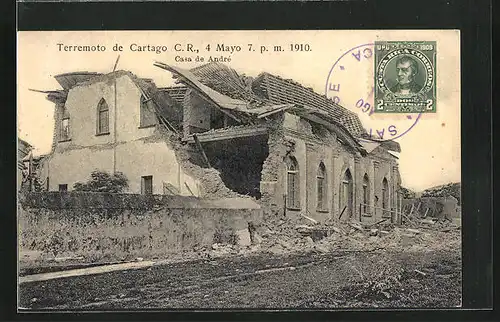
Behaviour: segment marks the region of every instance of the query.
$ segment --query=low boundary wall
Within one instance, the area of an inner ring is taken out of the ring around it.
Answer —
[[[88,262],[120,260],[139,257],[147,258],[164,256],[169,254],[196,250],[205,247],[209,247],[214,243],[236,243],[239,230],[247,229],[249,221],[257,224],[262,221],[262,211],[257,203],[250,199],[241,198],[214,200],[206,200],[194,197],[172,196],[151,196],[124,194],[57,192],[45,192],[43,193],[31,193],[21,197],[18,208],[19,244],[19,252],[40,252],[42,258],[65,257],[82,257]]]

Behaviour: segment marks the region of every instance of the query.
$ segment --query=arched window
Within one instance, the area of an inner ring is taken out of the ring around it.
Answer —
[[[317,170],[317,209],[323,210],[326,209],[326,189],[327,191],[326,182],[326,170],[323,162],[321,162]]]
[[[286,202],[288,208],[300,208],[300,199],[299,178],[299,174],[298,163],[294,157],[287,157],[287,195]]]
[[[63,108],[63,112],[61,117],[60,130],[60,137],[59,141],[66,141],[70,140],[70,117],[68,112],[66,108]]]
[[[97,134],[108,134],[109,132],[109,108],[107,103],[103,97],[99,102],[97,108]]]
[[[341,218],[348,218],[352,216],[353,202],[353,186],[352,177],[351,173],[349,169],[347,169],[344,174],[342,180],[340,184],[340,204],[339,202],[340,207],[339,211],[341,212]]]
[[[384,176],[382,183],[382,202],[383,214],[384,216],[387,215],[386,209],[388,208],[389,204],[389,187],[387,179]]]
[[[369,202],[370,198],[369,193],[370,195],[369,186],[369,179],[367,174],[365,174],[363,180],[363,211],[366,215],[369,211]]]

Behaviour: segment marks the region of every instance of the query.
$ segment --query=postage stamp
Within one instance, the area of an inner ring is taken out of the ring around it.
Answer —
[[[375,100],[376,104],[375,113],[429,113],[436,112],[436,41],[376,41],[374,53],[375,69],[374,79],[375,87]]]

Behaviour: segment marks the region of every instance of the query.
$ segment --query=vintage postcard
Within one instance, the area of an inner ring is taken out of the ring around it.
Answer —
[[[52,310],[104,311],[114,309],[248,309],[461,308],[461,237],[460,34],[458,30],[339,30],[227,31],[18,31],[18,107],[18,307],[19,311]]]

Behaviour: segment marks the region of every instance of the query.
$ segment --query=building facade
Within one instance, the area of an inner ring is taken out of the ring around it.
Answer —
[[[396,221],[401,198],[398,194],[401,182],[398,166],[399,143],[390,141],[377,141],[369,138],[357,115],[296,82],[265,73],[254,79],[239,75],[233,70],[221,64],[207,64],[188,71],[159,63],[156,65],[173,73],[187,88],[181,97],[184,111],[184,139],[191,143],[195,134],[209,162],[221,172],[222,177],[235,178],[224,180],[226,185],[242,194],[247,194],[276,206],[290,216],[306,215],[320,220],[335,219],[354,219],[371,222],[384,219]],[[173,94],[182,92],[178,86],[169,90]]]
[[[110,173],[121,172],[127,177],[129,186],[127,192],[134,193],[164,194],[164,189],[169,189],[181,195],[198,195],[198,181],[182,171],[172,148],[167,145],[164,139],[157,129],[158,121],[153,108],[162,108],[168,104],[159,94],[154,100],[149,97],[155,89],[150,81],[137,78],[129,72],[118,71],[105,75],[90,73],[72,73],[55,76],[64,90],[48,92],[48,99],[55,103],[53,147],[45,168],[47,173],[49,190],[54,191],[72,190],[73,185],[77,182],[84,182],[88,180],[92,171],[98,170]]]
[[[288,216],[306,215],[318,219],[377,221],[384,219],[397,221],[398,193],[401,181],[395,152],[400,152],[399,144],[388,141],[382,142],[370,139],[356,115],[323,96],[295,82],[265,73],[253,78],[243,76],[225,65],[213,63],[186,70],[160,63],[154,65],[168,71],[182,84],[167,88],[157,88],[151,81],[138,78],[129,72],[118,71],[108,74],[74,73],[55,76],[64,90],[46,92],[56,106],[55,115],[54,144],[47,165],[49,190],[70,190],[75,183],[85,181],[94,169],[124,173],[129,180],[129,193],[170,193],[208,197],[249,196],[259,200],[264,204],[280,209]]]

